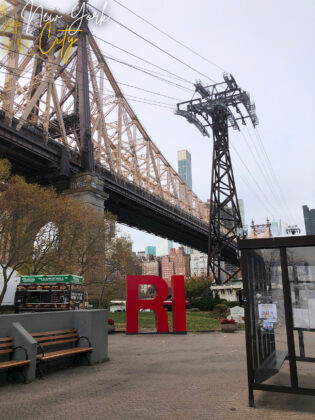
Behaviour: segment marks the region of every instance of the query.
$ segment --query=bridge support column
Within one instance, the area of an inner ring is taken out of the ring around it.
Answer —
[[[103,180],[96,174],[92,172],[85,172],[73,176],[70,180],[70,188],[65,192],[70,195],[82,203],[90,205],[101,218],[104,217],[104,213],[105,203],[109,195],[103,191]],[[85,286],[86,298],[90,303],[97,305],[99,301],[99,297],[103,286],[105,274],[105,266],[103,262],[98,266],[93,266],[85,273],[83,278]],[[105,253],[105,237],[104,239],[104,255]]]
[[[95,173],[91,172],[85,172],[73,176],[70,181],[70,187],[67,193],[77,199],[79,201],[91,205],[94,210],[102,216],[104,212],[105,202],[109,196],[108,194],[104,192],[103,187],[104,184],[102,179]]]

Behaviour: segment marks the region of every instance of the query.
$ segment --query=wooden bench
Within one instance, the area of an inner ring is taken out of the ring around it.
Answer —
[[[87,354],[91,352],[93,348],[88,337],[82,336],[79,337],[77,329],[67,329],[69,330],[64,330],[40,332],[31,334],[33,338],[37,341],[38,348],[40,352],[37,356],[37,368],[41,378],[44,376],[41,369],[41,364],[45,362],[53,361],[54,360],[71,356],[75,356],[74,361],[78,355],[85,355],[89,364],[90,364]],[[68,348],[64,348],[60,350],[46,351],[46,347],[70,345],[69,343],[75,344],[75,347]],[[88,347],[77,347],[81,339],[85,339],[88,343]]]
[[[26,380],[26,378],[23,372],[23,367],[24,367],[30,364],[30,359],[29,361],[27,352],[24,347],[20,346],[18,346],[14,347],[13,337],[3,337],[5,338],[0,338],[0,354],[9,354],[10,358],[10,359],[6,361],[0,362],[0,370],[13,369],[19,369],[24,379],[24,383]],[[21,360],[12,360],[12,357],[17,349],[22,349],[24,352],[25,359]]]

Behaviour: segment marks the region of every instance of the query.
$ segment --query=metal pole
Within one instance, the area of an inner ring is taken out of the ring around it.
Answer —
[[[290,369],[291,384],[292,388],[298,388],[298,381],[296,361],[295,345],[294,340],[293,324],[292,305],[290,285],[289,281],[288,268],[288,264],[287,257],[286,248],[282,247],[280,248],[281,262],[282,279],[284,302],[285,313],[286,329],[288,350]]]
[[[248,251],[243,249],[241,257],[241,266],[243,278],[244,298],[245,321],[246,353],[247,361],[248,383],[249,403],[249,407],[254,407],[254,392],[253,388],[254,382],[253,352],[252,334],[251,327],[251,304],[253,304],[250,299],[248,271]]]

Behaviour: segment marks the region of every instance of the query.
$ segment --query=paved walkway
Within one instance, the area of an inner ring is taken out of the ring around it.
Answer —
[[[111,420],[126,419],[207,419],[211,420],[242,419],[269,419],[300,420],[315,419],[315,397],[271,393],[255,392],[256,408],[251,410],[247,405],[247,379],[245,365],[244,332],[240,331],[234,334],[212,333],[189,334],[186,336],[156,335],[127,336],[120,333],[109,336],[110,361],[99,365],[74,367],[47,374],[44,380],[37,380],[30,384],[11,384],[0,387],[0,420],[22,419],[27,420],[66,419],[75,420],[86,419],[91,420],[106,419]],[[314,381],[314,376],[305,379]]]

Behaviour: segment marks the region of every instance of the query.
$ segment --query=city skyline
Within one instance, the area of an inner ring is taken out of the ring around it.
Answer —
[[[172,245],[169,245],[169,249],[173,247],[177,248],[181,246],[184,246],[186,252],[187,247],[183,245],[148,233],[146,232],[131,228],[124,225],[119,225],[122,231],[121,233],[129,236],[133,243],[133,252],[144,252],[146,247],[155,246],[157,249],[159,240],[172,243]],[[245,225],[248,230],[253,220],[258,224],[262,224],[266,223],[266,220],[269,219],[271,226],[271,232],[273,237],[280,236],[287,236],[286,229],[289,225],[288,221],[281,219],[277,220],[273,220],[268,217],[260,219],[254,218],[256,217],[247,216],[246,208],[246,204],[241,197],[239,200],[242,221],[245,220]],[[304,222],[300,227],[302,232],[301,235],[305,231],[305,227]]]
[[[215,63],[218,67],[212,65],[182,49],[148,26],[139,28],[137,19],[113,2],[109,2],[109,11],[111,15],[143,33],[166,49],[176,53],[181,60],[193,63],[202,73],[216,81],[222,80],[223,69],[232,73],[242,88],[248,90],[254,98],[260,123],[258,135],[250,126],[243,134],[230,132],[231,151],[238,195],[246,201],[246,224],[249,225],[252,218],[258,223],[264,223],[267,217],[272,221],[281,219],[292,225],[296,224],[305,232],[302,206],[307,202],[311,209],[315,207],[313,180],[315,176],[315,168],[312,161],[314,154],[312,121],[315,110],[313,100],[315,61],[313,52],[315,1],[305,0],[302,7],[292,0],[266,1],[261,3],[244,0],[239,8],[237,3],[216,2],[211,0],[202,3],[203,13],[188,2],[176,0],[169,2],[150,3],[143,0],[134,0],[133,9],[153,22],[162,22],[161,27]],[[177,151],[185,149],[190,151],[193,161],[192,176],[194,180],[193,191],[205,202],[210,196],[210,186],[212,141],[202,137],[196,129],[181,118],[174,116],[172,110],[137,102],[129,99],[133,108],[162,152],[166,156],[173,168],[177,167]],[[132,51],[140,50],[146,59],[152,59],[152,50],[138,38],[125,36],[124,30],[110,21],[101,27],[92,28],[100,36],[115,40],[116,44]],[[179,63],[157,52],[154,61],[193,82],[204,78]],[[175,110],[176,102],[191,99],[188,93],[157,81],[156,91],[177,99],[168,101]],[[111,68],[118,80],[139,86],[139,76],[137,72],[125,72],[125,68],[118,63],[110,62]],[[123,228],[132,237],[136,248],[142,248],[152,241],[152,237],[141,232]],[[137,61],[107,45],[108,53],[139,65]],[[260,148],[262,142],[277,178],[276,182]],[[152,91],[152,80],[142,74],[141,87]],[[280,194],[276,188],[278,182],[288,205],[279,200]],[[135,91],[123,85],[124,94],[135,95]],[[208,26],[207,16],[217,16]],[[303,111],[289,104],[303,104]],[[65,7],[61,1],[56,0],[56,7]],[[187,27],[195,27],[193,38]],[[262,173],[270,174],[268,183]],[[220,25],[224,19],[227,25]],[[247,172],[245,164],[252,176]]]

